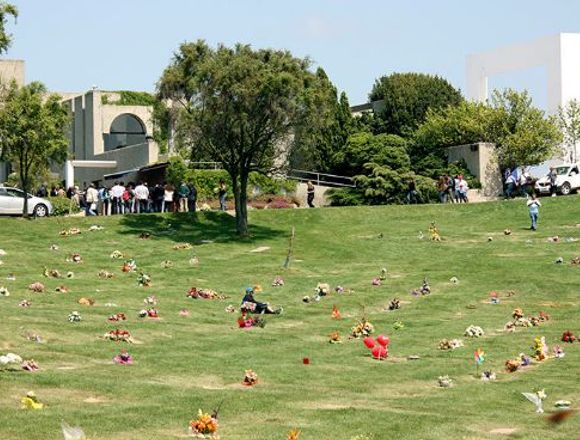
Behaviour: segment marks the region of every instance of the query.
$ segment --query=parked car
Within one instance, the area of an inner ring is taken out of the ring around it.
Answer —
[[[556,181],[557,191],[563,195],[567,195],[576,190],[580,189],[580,174],[579,165],[577,164],[564,164],[553,167],[558,175]],[[535,187],[536,191],[540,194],[550,194],[550,181],[549,174],[537,180]]]
[[[25,193],[21,190],[17,188],[7,187],[0,187],[0,215],[21,215],[23,211]],[[53,208],[51,202],[45,199],[28,194],[28,214],[38,217],[45,217],[52,214]]]

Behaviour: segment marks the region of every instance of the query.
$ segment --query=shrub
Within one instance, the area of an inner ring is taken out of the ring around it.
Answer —
[[[48,197],[47,199],[53,204],[53,209],[52,216],[62,216],[76,213],[80,212],[80,208],[74,199],[69,199],[66,197]]]

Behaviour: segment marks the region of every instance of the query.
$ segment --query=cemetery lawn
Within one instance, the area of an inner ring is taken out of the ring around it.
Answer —
[[[554,428],[520,393],[546,389],[545,409],[552,412],[555,400],[566,399],[580,409],[580,344],[562,344],[567,356],[561,359],[550,359],[513,374],[505,373],[504,362],[523,353],[531,355],[534,338],[543,335],[551,348],[568,328],[580,337],[580,266],[572,266],[569,261],[580,253],[580,234],[580,195],[542,199],[538,232],[528,231],[529,220],[524,200],[467,205],[398,206],[251,211],[251,239],[236,239],[233,217],[220,213],[28,220],[0,218],[0,248],[7,252],[0,267],[0,285],[9,288],[10,296],[0,298],[0,354],[11,352],[40,363],[40,372],[0,371],[0,440],[60,440],[60,421],[82,427],[90,440],[160,440],[186,438],[188,422],[197,416],[198,408],[210,412],[221,403],[219,433],[222,440],[283,440],[291,428],[302,430],[300,440],[349,439],[562,439],[580,438],[580,414]],[[260,284],[265,290],[256,297],[284,307],[282,316],[266,316],[266,328],[238,329],[237,314],[224,311],[228,304],[239,306],[245,287]],[[349,331],[364,314],[375,325],[375,336],[382,333],[391,336],[388,361],[373,360],[361,340],[348,340]],[[515,307],[521,307],[526,316],[545,311],[552,319],[538,327],[502,331]],[[152,288],[138,287],[137,273],[121,273],[122,261],[109,258],[115,249],[136,260],[137,266],[152,278]],[[333,294],[316,303],[302,303],[320,281],[355,293]],[[211,288],[230,297],[222,301],[193,300],[185,297],[192,286]],[[490,369],[498,374],[497,382],[483,383],[477,376],[472,352],[482,347],[486,359],[480,370]],[[103,335],[114,328],[128,329],[138,343],[125,345],[104,340]],[[37,411],[20,410],[20,398],[32,389],[47,408]],[[157,296],[159,320],[138,318],[147,295]],[[442,352],[437,345],[442,338],[462,338],[466,347]],[[111,359],[125,347],[136,360],[131,366],[116,365]],[[290,269],[283,270],[291,227],[297,231]],[[76,274],[73,279],[43,278],[43,267]],[[240,385],[246,368],[259,374],[259,384],[251,388]],[[420,287],[424,276],[430,281],[431,296],[411,297],[410,290]],[[486,336],[475,340],[462,336],[471,324],[483,327]],[[436,221],[444,241],[429,242],[429,222]],[[438,388],[437,378],[448,374],[456,384],[451,389]],[[397,297],[404,303],[399,311],[384,311],[390,299]],[[110,314],[124,312],[128,320],[115,325],[106,321]],[[38,280],[47,287],[44,293],[29,292],[26,286]],[[345,341],[341,344],[329,344],[327,335],[338,330]],[[389,276],[381,286],[370,286],[385,266]],[[60,230],[81,227],[81,235],[60,237]],[[501,304],[489,305],[489,292],[500,291]],[[283,276],[286,286],[274,288],[270,284],[276,275]],[[333,303],[341,310],[342,321],[330,319]],[[69,312],[80,311],[82,322],[68,323]],[[66,262],[67,255],[80,252],[83,263]],[[173,246],[186,241],[194,245],[192,250],[173,250]],[[27,341],[25,334],[41,334],[45,343]],[[95,306],[78,305],[80,297],[95,298]],[[99,270],[114,272],[114,279],[99,279]],[[70,289],[69,293],[54,292],[61,283]],[[200,258],[198,267],[188,263],[193,254]],[[18,307],[24,298],[32,302],[31,308]],[[88,232],[90,225],[102,225],[104,230]],[[164,259],[173,261],[172,268],[161,268]],[[548,242],[547,237],[560,235],[560,243]],[[140,232],[151,232],[151,239],[139,239]],[[181,309],[189,309],[190,317],[178,316]],[[15,273],[16,281],[6,281],[8,273]],[[395,331],[396,320],[405,326]],[[565,264],[553,263],[561,256]],[[458,277],[457,286],[448,280]]]

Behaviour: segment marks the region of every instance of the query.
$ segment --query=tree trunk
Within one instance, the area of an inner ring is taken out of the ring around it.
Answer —
[[[29,217],[28,212],[28,185],[27,178],[23,177],[22,173],[21,175],[21,183],[22,189],[24,192],[23,211],[23,215],[24,219]]]
[[[242,175],[238,180],[238,177],[231,174],[235,203],[235,207],[236,229],[239,236],[248,236],[247,208],[247,185],[248,179],[247,175],[242,174]]]

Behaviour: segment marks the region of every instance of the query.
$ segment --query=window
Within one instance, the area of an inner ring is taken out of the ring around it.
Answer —
[[[146,142],[146,130],[144,125],[138,117],[132,114],[122,114],[115,118],[112,123],[108,134],[104,134],[105,150],[108,151],[132,145],[142,144]]]

